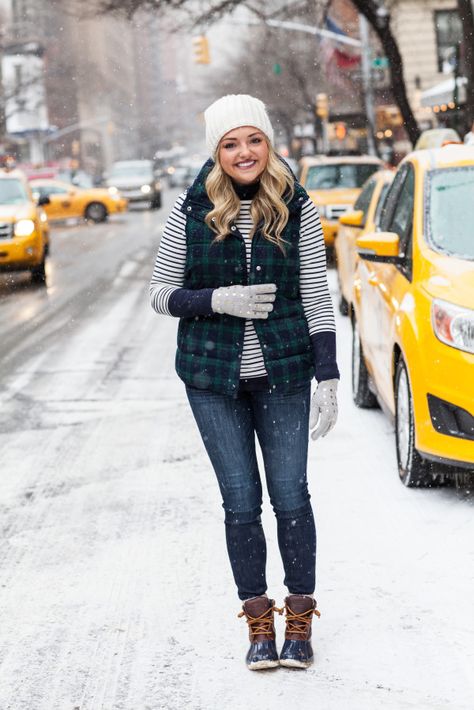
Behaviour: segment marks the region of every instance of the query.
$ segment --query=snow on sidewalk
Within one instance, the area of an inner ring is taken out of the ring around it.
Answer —
[[[2,509],[0,699],[1,710],[235,710],[286,710],[290,707],[318,707],[324,710],[470,710],[473,706],[473,532],[472,497],[452,490],[408,491],[397,481],[392,430],[380,411],[357,411],[350,399],[349,324],[340,318],[339,347],[342,372],[340,418],[337,427],[324,441],[311,444],[310,479],[318,526],[318,604],[323,616],[314,622],[315,666],[306,672],[281,669],[251,674],[243,663],[248,639],[226,556],[221,504],[214,478],[173,366],[176,322],[155,316],[148,307],[144,287],[135,282],[104,300],[79,331],[67,334],[7,380],[2,397],[0,502]],[[274,519],[266,499],[264,519],[269,545],[268,591],[281,605],[284,595]],[[280,642],[284,620],[277,620]]]

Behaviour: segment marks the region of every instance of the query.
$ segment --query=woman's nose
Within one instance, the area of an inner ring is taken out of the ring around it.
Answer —
[[[246,144],[241,144],[240,147],[239,152],[241,156],[245,156],[249,154],[250,150],[250,147]]]

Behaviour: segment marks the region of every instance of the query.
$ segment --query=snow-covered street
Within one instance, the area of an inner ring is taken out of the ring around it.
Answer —
[[[220,496],[181,384],[174,372],[176,320],[155,315],[148,303],[148,283],[166,209],[154,214],[132,211],[121,224],[104,226],[123,249],[111,275],[90,291],[87,261],[77,277],[77,297],[57,308],[34,336],[37,295],[20,293],[31,326],[23,347],[11,332],[2,370],[0,397],[0,497],[2,528],[1,589],[0,709],[7,710],[282,710],[316,707],[322,710],[471,710],[474,706],[474,514],[474,492],[448,487],[429,490],[405,490],[397,477],[392,426],[380,410],[358,410],[352,402],[350,387],[350,324],[338,315],[338,344],[341,373],[340,416],[333,433],[310,446],[310,485],[318,526],[318,605],[322,617],[313,624],[316,663],[306,672],[283,669],[251,674],[244,665],[247,635],[226,554]],[[272,511],[266,498],[264,520],[269,547],[269,593],[281,607],[285,593]],[[70,285],[78,255],[57,263],[57,290]],[[0,320],[12,316],[16,295],[10,294],[0,302]],[[86,248],[86,258],[100,252],[104,271],[111,265],[104,244]],[[53,257],[75,232],[60,231]],[[279,645],[283,635],[283,618],[277,620]],[[89,294],[79,313],[80,293]],[[335,296],[335,273],[330,271],[331,287]]]

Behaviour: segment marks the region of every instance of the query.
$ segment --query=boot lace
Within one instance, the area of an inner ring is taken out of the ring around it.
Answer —
[[[286,629],[287,633],[301,634],[302,636],[306,636],[307,632],[312,620],[313,615],[315,615],[319,618],[321,616],[320,612],[316,608],[307,610],[307,611],[298,613],[294,612],[288,605],[285,606],[286,614]]]
[[[249,634],[253,637],[257,635],[273,635],[273,612],[277,612],[281,615],[285,609],[280,609],[273,605],[263,612],[260,616],[252,617],[248,612],[242,611],[237,615],[240,618],[246,615],[246,622],[249,627]]]

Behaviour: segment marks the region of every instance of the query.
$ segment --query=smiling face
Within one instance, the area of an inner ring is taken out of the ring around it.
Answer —
[[[264,171],[267,165],[269,152],[267,141],[263,133],[254,127],[245,126],[231,130],[221,139],[218,149],[218,158],[223,171],[236,182],[243,185],[247,185],[256,181]]]

